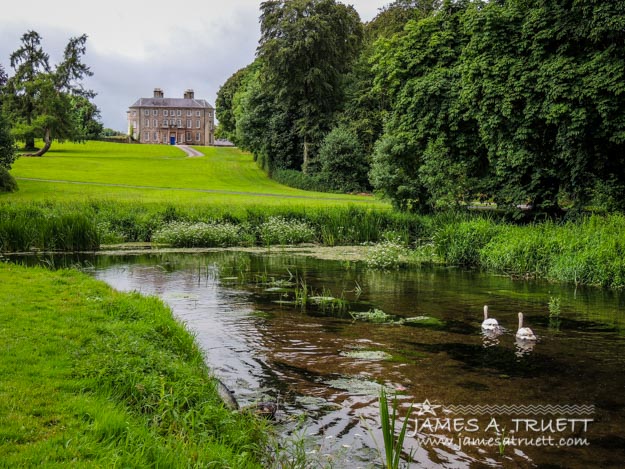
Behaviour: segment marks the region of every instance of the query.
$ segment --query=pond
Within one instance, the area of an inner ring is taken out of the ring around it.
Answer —
[[[402,422],[412,406],[403,455],[417,467],[622,467],[625,461],[625,296],[619,293],[539,282],[521,281],[452,268],[433,267],[391,272],[368,270],[361,263],[321,260],[289,253],[209,252],[190,254],[152,252],[143,254],[98,255],[79,259],[85,270],[117,289],[159,296],[172,307],[174,314],[194,332],[215,375],[233,391],[241,406],[269,400],[278,402],[277,425],[283,425],[285,437],[295,443],[302,438],[312,467],[379,467],[383,439],[379,426],[378,396],[382,385],[397,401]],[[484,304],[505,329],[499,336],[483,336],[481,329]],[[520,342],[515,339],[519,311],[538,337],[535,343]]]

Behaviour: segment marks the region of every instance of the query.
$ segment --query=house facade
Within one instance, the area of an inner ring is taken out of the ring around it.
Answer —
[[[193,90],[186,90],[183,98],[165,98],[163,90],[155,87],[153,98],[140,98],[127,110],[128,122],[128,134],[139,143],[165,144],[214,145],[214,129],[215,109],[204,99],[195,99]]]

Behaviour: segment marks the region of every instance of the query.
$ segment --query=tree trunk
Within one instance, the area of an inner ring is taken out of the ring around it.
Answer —
[[[307,137],[305,137],[304,140],[303,157],[302,172],[306,174],[308,174],[309,170],[308,165],[309,167],[309,144],[307,140]]]
[[[51,133],[49,128],[47,128],[45,132],[44,141],[44,146],[38,151],[34,153],[31,153],[25,154],[22,156],[27,156],[40,157],[44,155],[50,148],[52,139],[51,138]]]

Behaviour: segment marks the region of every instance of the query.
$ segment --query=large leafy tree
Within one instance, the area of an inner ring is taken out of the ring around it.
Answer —
[[[36,136],[44,139],[43,149],[28,155],[41,157],[50,147],[53,139],[80,139],[80,129],[76,125],[78,121],[75,111],[73,97],[81,97],[88,99],[95,95],[92,91],[84,89],[81,83],[82,78],[93,75],[89,68],[81,61],[86,49],[87,35],[71,38],[65,48],[63,59],[56,67],[52,68],[49,63],[49,56],[41,48],[41,38],[37,32],[29,31],[22,36],[22,46],[11,55],[11,65],[15,71],[14,75],[8,79],[4,106],[14,125],[13,130],[16,137],[24,141],[27,150],[33,150]]]
[[[375,86],[384,90],[389,97],[392,110],[387,121],[384,134],[376,146],[370,177],[375,188],[386,193],[398,207],[409,210],[428,211],[438,207],[452,205],[471,198],[480,190],[484,168],[484,151],[479,139],[476,124],[459,98],[462,86],[459,67],[459,58],[468,39],[463,32],[462,20],[469,1],[446,1],[437,13],[419,21],[410,21],[401,35],[378,41],[374,58]]]
[[[342,78],[349,68],[359,49],[362,37],[362,26],[358,15],[353,7],[344,5],[333,0],[272,0],[261,3],[261,37],[258,49],[258,55],[264,66],[263,75],[267,88],[282,107],[296,113],[294,121],[295,130],[302,143],[302,169],[308,172],[316,149],[331,126],[334,115],[342,104]]]
[[[467,26],[471,39],[464,52],[463,63],[464,97],[477,121],[493,170],[492,187],[499,204],[511,206],[528,203],[541,212],[559,213],[564,203],[581,208],[591,199],[594,187],[610,185],[622,194],[625,187],[625,36],[625,4],[621,2],[595,2],[591,0],[556,0],[548,2],[512,0],[504,3],[490,3],[468,15]]]

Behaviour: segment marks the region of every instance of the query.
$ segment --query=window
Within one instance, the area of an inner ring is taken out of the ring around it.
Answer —
[[[158,127],[158,121],[159,120],[155,119],[153,121],[153,127]]]
[[[192,120],[190,119],[189,118],[186,122],[186,124],[187,128],[191,128],[192,126]]]
[[[157,116],[158,114],[158,110],[156,109],[155,108],[152,112],[153,117],[154,116]]]
[[[186,139],[187,141],[191,141],[192,140],[192,136],[191,132],[186,132]]]
[[[168,115],[168,110],[164,110],[163,112],[163,116],[167,117]]]
[[[144,109],[144,114],[145,116],[149,116],[149,111],[147,108],[145,111]]]
[[[201,128],[201,121],[198,119],[196,123],[196,128]]]
[[[182,123],[181,119],[177,119],[177,125],[178,127],[182,127]]]
[[[196,111],[196,116],[199,117],[201,116],[201,111]]]
[[[132,115],[135,116],[136,116],[136,111],[132,111]]]
[[[163,133],[163,143],[167,144],[168,143],[169,143],[167,138],[167,134],[165,133]]]
[[[172,127],[176,125],[176,123],[175,119],[170,119],[170,126],[172,126]]]
[[[182,111],[181,110],[177,110],[177,111],[176,115],[179,116],[183,115],[182,114]]]
[[[168,125],[168,120],[164,119],[166,120],[163,120],[163,127],[167,127]]]
[[[144,125],[145,127],[149,127],[149,119],[145,119],[144,121]]]
[[[191,110],[187,110],[187,115],[186,113],[187,117],[188,117],[192,116],[192,112]]]
[[[158,132],[154,132],[153,139],[156,142],[160,141],[159,140],[159,134]]]
[[[144,140],[147,141],[149,141],[149,132],[146,132],[144,136]]]
[[[196,141],[200,141],[201,139],[201,132],[197,132],[196,135]]]

